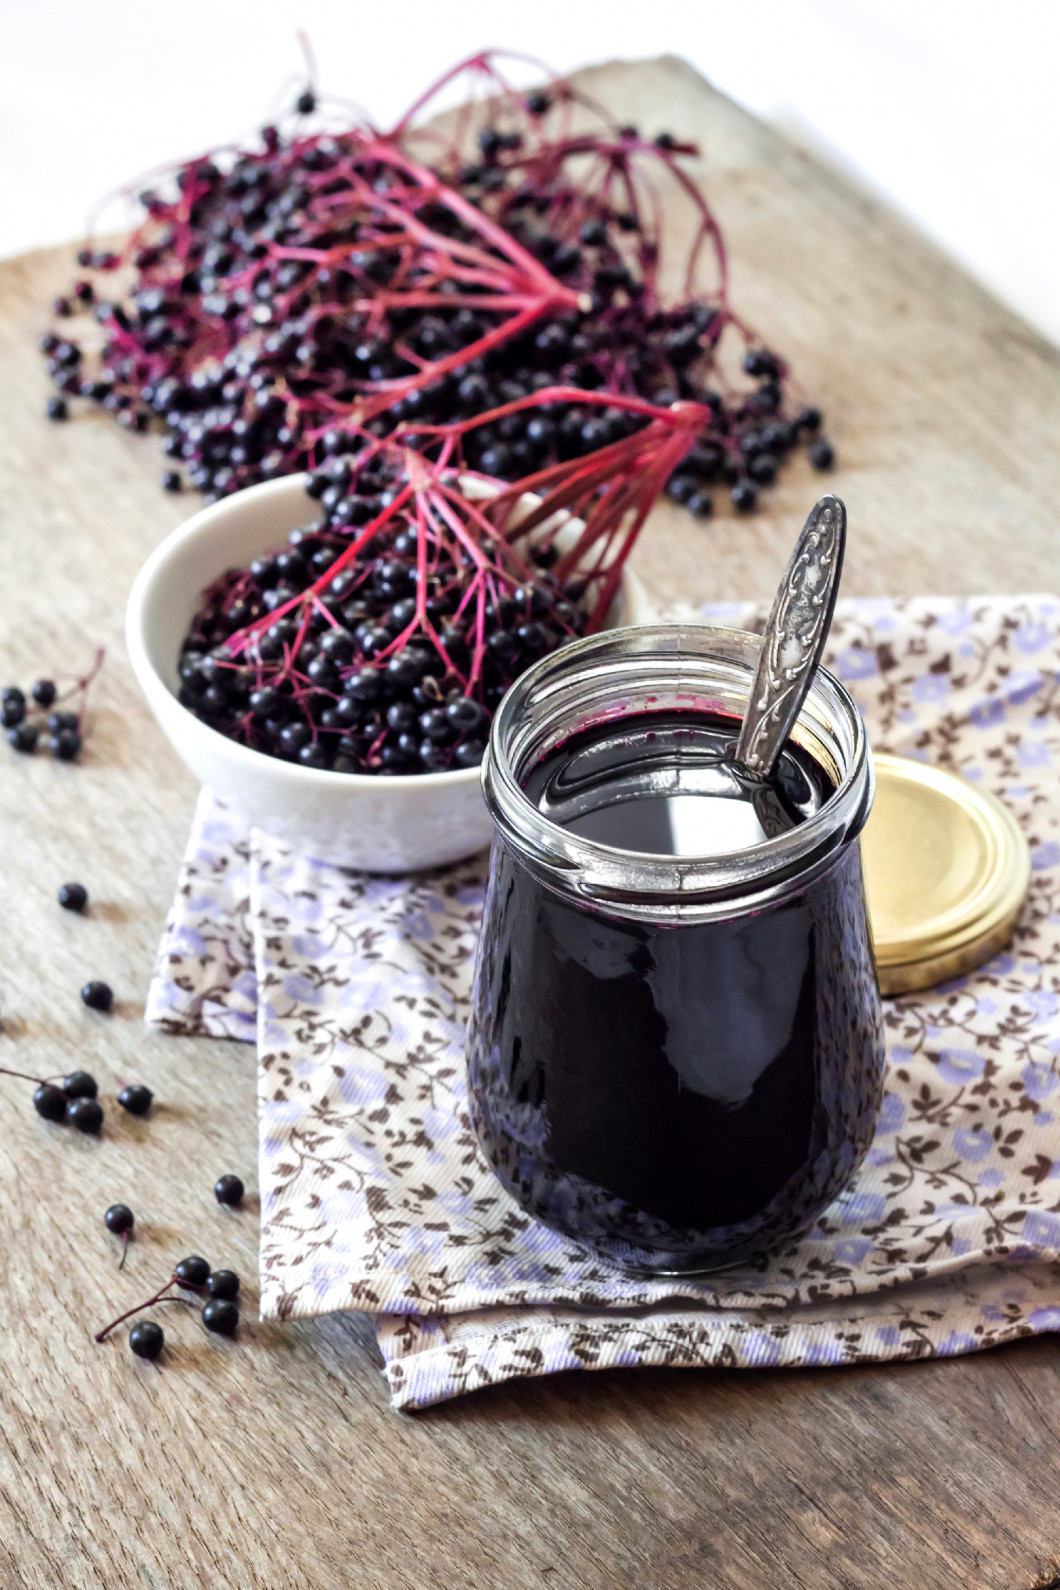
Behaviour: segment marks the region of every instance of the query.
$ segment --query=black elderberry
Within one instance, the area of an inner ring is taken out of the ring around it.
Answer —
[[[300,115],[311,115],[316,108],[316,96],[312,89],[306,88],[298,97],[295,103],[295,108]]]
[[[549,633],[543,624],[535,619],[518,627],[516,631],[516,637],[525,654],[536,655],[545,651],[549,643]]]
[[[14,728],[25,719],[26,705],[25,700],[20,693],[18,697],[12,697],[0,704],[0,723],[5,728]]]
[[[822,422],[822,414],[819,408],[813,407],[806,407],[798,415],[795,422],[796,429],[810,433],[817,432]]]
[[[688,497],[686,505],[691,513],[696,517],[702,518],[709,517],[713,512],[713,498],[710,492],[697,490]]]
[[[494,631],[487,640],[487,647],[492,656],[503,662],[510,662],[515,656],[519,649],[519,643],[515,635],[506,630],[500,629]]]
[[[8,741],[16,751],[26,754],[31,753],[35,750],[38,739],[38,730],[36,726],[27,722],[21,722],[16,726],[8,731]]]
[[[50,735],[48,741],[49,750],[57,759],[66,761],[75,759],[81,750],[82,742],[80,734],[74,729],[64,729]]]
[[[314,770],[328,770],[331,759],[325,747],[319,742],[304,745],[298,753],[298,761],[300,765]]]
[[[437,743],[450,743],[454,737],[454,730],[445,708],[438,706],[425,711],[420,715],[419,722],[420,730],[426,741]]]
[[[239,1322],[239,1309],[235,1302],[226,1298],[213,1298],[203,1306],[201,1314],[203,1326],[211,1332],[228,1335],[234,1334]]]
[[[48,713],[47,726],[49,733],[54,734],[69,730],[79,730],[79,715],[75,712],[62,710],[57,712]]]
[[[689,500],[697,490],[697,483],[694,476],[687,474],[674,474],[667,484],[666,491],[671,500],[680,504],[687,504]]]
[[[50,707],[56,698],[57,688],[53,680],[46,679],[39,679],[33,685],[31,691],[32,697],[37,704],[45,708]]]
[[[476,702],[466,697],[457,697],[447,703],[445,711],[450,724],[460,732],[467,732],[477,727],[482,720],[483,714],[481,706]]]
[[[6,705],[9,703],[18,702],[25,706],[25,695],[21,688],[14,686],[5,686],[0,693],[0,704]]]
[[[430,739],[423,739],[418,748],[418,755],[425,768],[429,771],[440,771],[446,769],[449,764],[449,752],[447,747]]]
[[[175,470],[167,470],[162,474],[161,481],[164,490],[171,493],[179,493],[183,488],[183,479],[180,473]]]
[[[277,709],[280,705],[281,699],[279,693],[275,687],[266,685],[252,692],[249,697],[249,704],[253,717],[259,721],[263,721],[275,715]]]
[[[332,692],[337,692],[341,681],[335,664],[330,657],[324,654],[318,654],[309,661],[306,670],[308,677],[319,689]]]
[[[731,498],[734,506],[741,512],[749,512],[753,510],[757,501],[757,488],[751,480],[740,480],[732,487]]]
[[[765,350],[753,349],[748,351],[743,360],[743,367],[746,373],[756,378],[775,379],[779,373],[779,368],[776,358]]]
[[[134,1215],[132,1210],[124,1204],[115,1204],[107,1208],[104,1217],[104,1223],[108,1231],[116,1235],[121,1235],[132,1230],[134,1223]]]
[[[69,414],[67,400],[60,396],[50,396],[47,401],[45,410],[46,416],[51,420],[57,422],[67,421]]]
[[[83,911],[88,904],[88,892],[82,884],[74,882],[62,885],[58,892],[58,902],[64,909],[77,912]]]
[[[113,991],[107,983],[96,979],[85,984],[81,990],[81,997],[83,1002],[88,1008],[103,1012],[109,1012],[113,1003]]]
[[[426,660],[422,653],[409,649],[390,658],[387,664],[387,675],[392,685],[399,687],[410,687],[418,683],[426,670]]]
[[[66,1109],[66,1119],[69,1124],[86,1133],[97,1133],[101,1130],[104,1118],[102,1108],[94,1098],[77,1097],[69,1100]]]
[[[52,1122],[59,1122],[65,1119],[68,1100],[61,1088],[49,1083],[42,1083],[34,1090],[33,1101],[35,1111],[45,1119]]]
[[[286,725],[281,729],[279,737],[282,750],[290,755],[295,755],[311,741],[311,731],[309,725],[303,721],[297,721]]]
[[[535,91],[527,95],[526,104],[527,112],[532,116],[542,116],[549,110],[551,103],[550,95],[542,91]]]
[[[240,1283],[239,1276],[233,1271],[226,1269],[221,1269],[212,1272],[207,1283],[211,1296],[218,1299],[231,1300],[235,1299],[240,1289]]]
[[[190,1255],[177,1263],[174,1268],[174,1278],[177,1284],[192,1288],[204,1287],[207,1283],[210,1275],[210,1267],[206,1260],[198,1255]]]
[[[455,764],[462,768],[471,768],[479,765],[485,752],[485,745],[483,741],[476,739],[464,741],[455,748],[454,757]]]
[[[164,1331],[155,1321],[140,1321],[130,1329],[128,1341],[130,1348],[137,1356],[152,1361],[158,1358],[164,1346]]]
[[[810,461],[814,468],[821,471],[828,471],[834,465],[834,449],[828,440],[821,437],[812,446],[809,453]]]
[[[768,453],[763,452],[758,454],[748,462],[748,474],[757,484],[770,485],[775,481],[777,474],[777,460]]]
[[[71,1073],[65,1077],[62,1085],[63,1091],[68,1098],[84,1098],[95,1099],[98,1094],[98,1085],[96,1079],[88,1072],[82,1070]]]
[[[133,1084],[127,1086],[120,1091],[117,1097],[117,1101],[122,1108],[132,1114],[141,1116],[147,1113],[153,1101],[152,1091],[144,1085]]]

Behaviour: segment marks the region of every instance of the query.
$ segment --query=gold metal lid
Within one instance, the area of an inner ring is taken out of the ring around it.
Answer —
[[[1011,814],[995,797],[952,773],[913,760],[881,753],[875,756],[877,783],[874,805],[862,837],[864,872],[881,992],[891,995],[924,988],[965,973],[987,960],[1009,940],[1031,879],[1029,845]]]

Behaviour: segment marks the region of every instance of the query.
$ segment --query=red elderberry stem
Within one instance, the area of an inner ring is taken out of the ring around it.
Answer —
[[[179,1301],[189,1301],[172,1295],[170,1290],[178,1284],[175,1274],[171,1276],[161,1289],[148,1300],[124,1312],[95,1335],[94,1341],[101,1342],[119,1325],[132,1316],[153,1306],[162,1301],[172,1300]]]

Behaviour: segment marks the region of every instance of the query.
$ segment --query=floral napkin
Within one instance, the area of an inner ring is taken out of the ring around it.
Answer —
[[[701,1281],[628,1277],[525,1215],[494,1180],[474,1139],[467,1112],[463,1042],[485,861],[398,879],[346,872],[291,852],[202,793],[149,997],[147,1020],[170,1031],[256,1041],[259,1085],[262,1314],[278,1320],[352,1308],[372,1313],[395,1408],[418,1408],[505,1378],[611,1366],[803,1366],[957,1354],[1060,1326],[1060,917],[1056,898],[1060,881],[1060,601],[1046,597],[964,600],[926,599],[840,603],[827,659],[858,699],[874,746],[944,764],[997,793],[1019,817],[1033,849],[1033,885],[1012,945],[981,970],[932,991],[886,1001],[888,1084],[876,1137],[857,1179],[802,1240],[764,1264]],[[748,605],[703,609],[704,619],[760,628],[765,610]]]

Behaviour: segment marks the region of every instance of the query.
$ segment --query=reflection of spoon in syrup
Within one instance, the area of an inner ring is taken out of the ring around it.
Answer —
[[[846,510],[842,501],[830,493],[821,499],[809,515],[779,588],[768,620],[744,718],[734,752],[736,773],[744,776],[760,823],[768,838],[791,828],[791,819],[770,780],[778,758],[808,692],[827,639],[841,575],[846,533]]]

